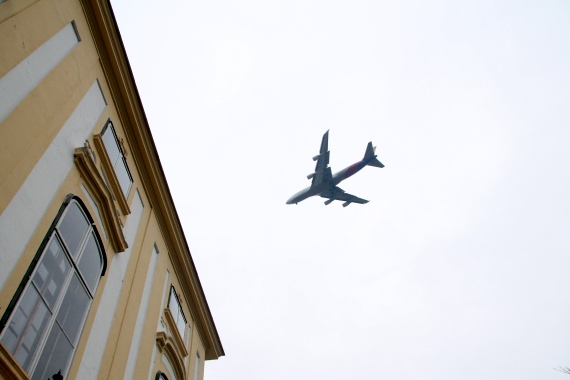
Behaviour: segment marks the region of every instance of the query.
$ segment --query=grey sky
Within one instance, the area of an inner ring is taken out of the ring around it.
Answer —
[[[568,376],[551,369],[560,365],[570,366],[570,103],[570,4],[566,1],[389,2],[373,1],[150,1],[112,0],[115,12],[161,159],[227,356],[206,366],[207,380],[326,379],[564,379]],[[341,208],[339,201],[325,207],[321,199],[310,199],[296,206],[285,206],[285,200],[310,182],[304,177],[312,171],[321,136],[328,128],[333,172],[362,159],[367,142],[372,140],[386,169],[368,168],[341,184],[342,189],[372,202]]]

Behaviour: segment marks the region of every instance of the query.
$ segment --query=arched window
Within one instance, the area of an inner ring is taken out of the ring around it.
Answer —
[[[167,376],[165,375],[167,374],[165,374],[160,371],[159,371],[156,373],[155,380],[169,380]]]
[[[2,332],[0,340],[27,373],[31,374],[31,379],[46,380],[61,371],[65,379],[78,342],[101,275],[103,275],[106,267],[106,258],[101,240],[91,217],[80,199],[72,195],[68,196],[44,240],[24,279],[1,321]]]

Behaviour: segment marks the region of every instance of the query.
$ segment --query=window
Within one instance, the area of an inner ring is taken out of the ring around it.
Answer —
[[[159,371],[156,373],[155,380],[169,380],[167,376],[163,373],[160,371]]]
[[[15,295],[0,323],[3,329],[0,340],[32,379],[44,380],[61,371],[64,377],[67,373],[87,316],[100,276],[104,273],[106,261],[100,238],[91,218],[80,199],[74,196],[68,196],[54,224],[48,233],[28,271],[20,287],[21,291]]]
[[[130,172],[122,149],[111,121],[108,121],[103,130],[101,136],[112,166],[115,172],[118,181],[125,197],[127,199],[133,180]]]
[[[169,298],[168,308],[169,308],[175,323],[182,339],[184,339],[185,334],[186,322],[187,322],[185,317],[177,294],[173,286],[172,285]]]

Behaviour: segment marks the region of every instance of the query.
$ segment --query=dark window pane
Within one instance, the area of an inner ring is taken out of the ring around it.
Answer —
[[[67,258],[58,240],[54,235],[47,249],[38,265],[38,268],[33,278],[33,280],[41,294],[50,308],[54,307],[62,288],[64,282],[71,267]]]
[[[121,154],[114,133],[111,126],[109,125],[105,132],[103,136],[103,141],[112,165],[113,166],[116,164],[117,160]]]
[[[124,158],[123,158],[116,164],[115,171],[122,190],[126,198],[127,197],[131,186],[132,181]]]
[[[100,252],[92,232],[87,243],[79,262],[78,267],[80,271],[82,276],[89,287],[92,292],[100,275],[102,266]]]
[[[36,367],[32,377],[33,380],[44,380],[50,378],[61,370],[62,375],[66,376],[67,365],[71,356],[73,348],[62,332],[57,323],[54,323],[52,329]]]
[[[32,284],[26,291],[21,301],[10,322],[6,327],[2,342],[5,346],[12,354],[23,368],[27,370],[44,332],[51,315],[51,314]]]
[[[63,219],[58,228],[59,231],[64,240],[66,245],[69,250],[71,255],[75,257],[80,243],[89,225],[88,222],[76,203],[71,203]]]
[[[77,336],[82,325],[83,319],[88,307],[90,300],[89,296],[77,277],[77,275],[73,275],[57,315],[56,319],[67,335],[73,344],[75,344]]]

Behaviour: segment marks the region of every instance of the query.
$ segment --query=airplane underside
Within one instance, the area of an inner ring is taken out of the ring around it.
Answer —
[[[323,198],[329,198],[324,202],[327,206],[335,200],[344,201],[342,204],[344,208],[352,203],[364,204],[370,202],[369,201],[347,193],[336,185],[356,173],[366,166],[373,166],[382,168],[385,166],[376,158],[375,149],[369,141],[364,158],[360,161],[332,175],[331,168],[328,166],[329,162],[330,153],[328,149],[328,130],[323,137],[319,154],[313,157],[313,161],[317,161],[315,171],[306,177],[312,181],[311,186],[298,192],[285,203],[290,204],[296,204],[312,196],[318,195]]]

